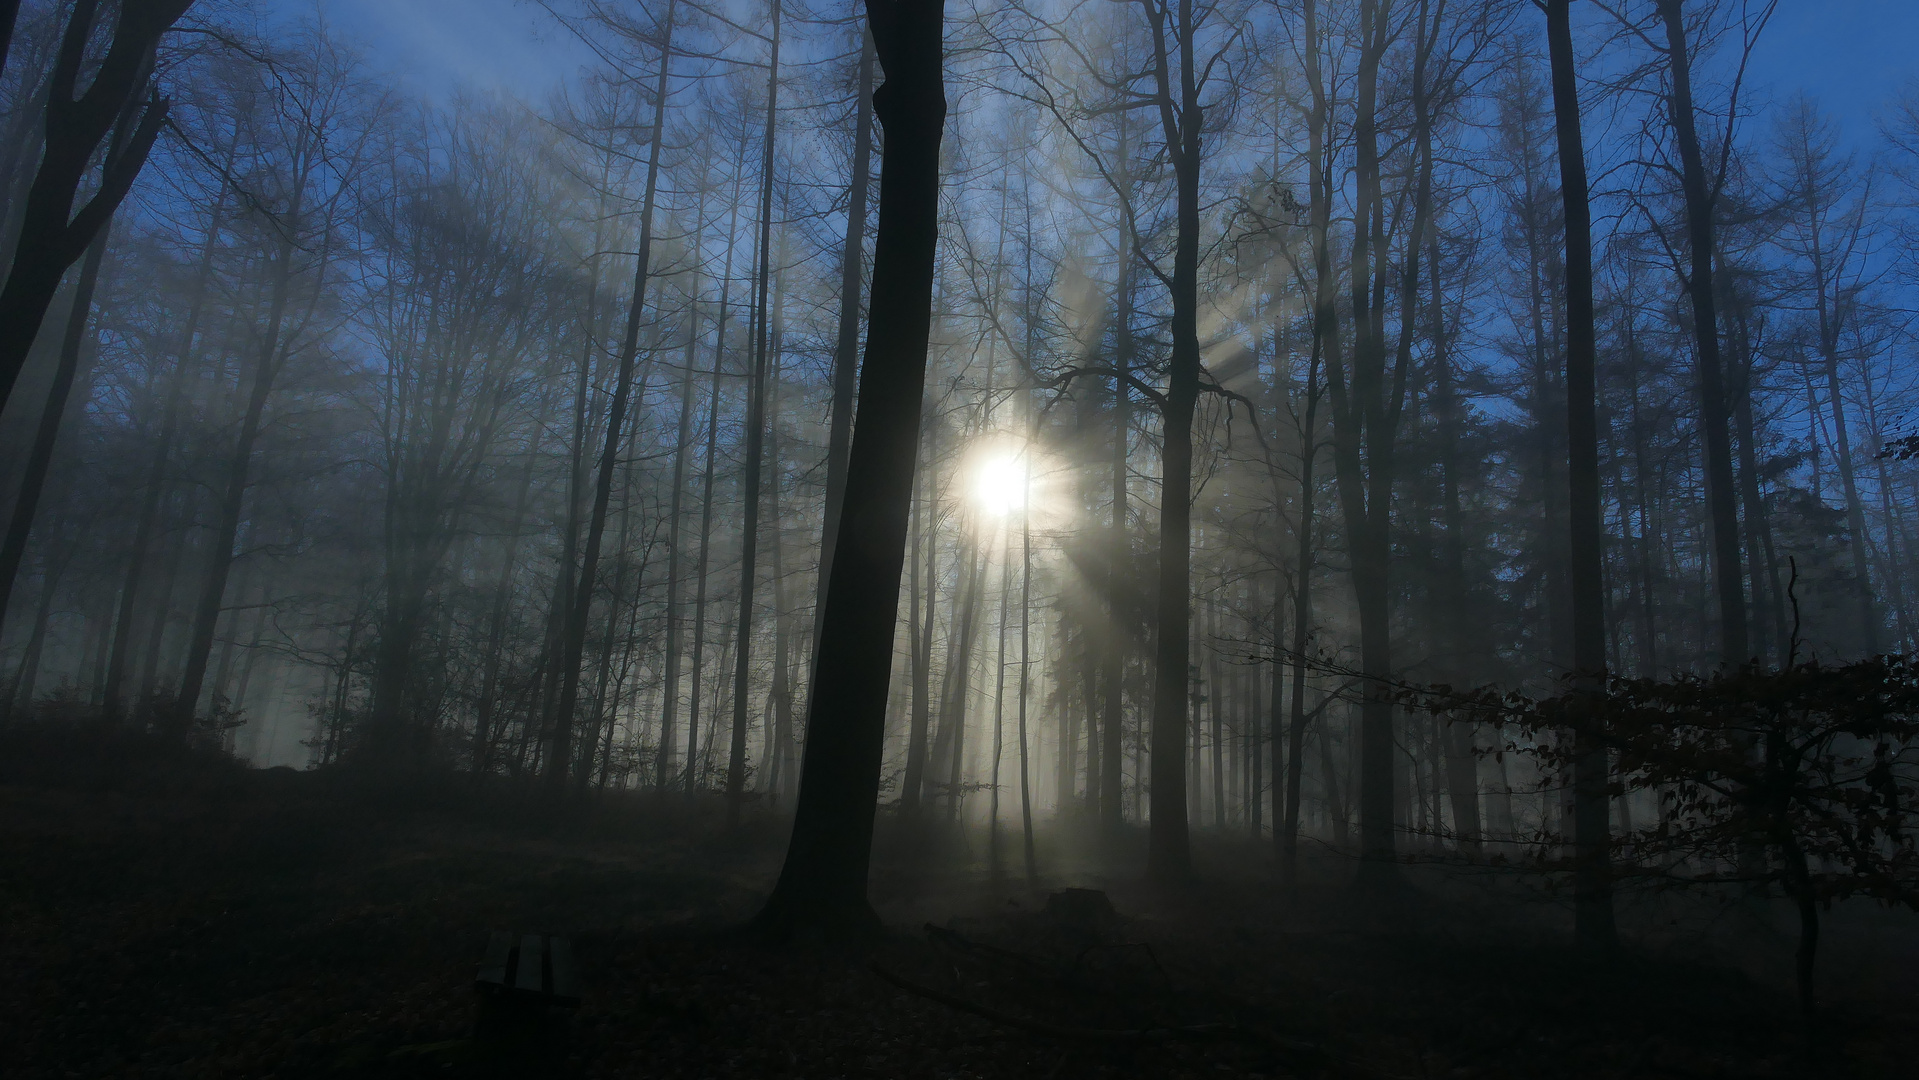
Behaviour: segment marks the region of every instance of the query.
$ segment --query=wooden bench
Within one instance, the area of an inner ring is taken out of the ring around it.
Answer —
[[[534,934],[516,936],[497,930],[492,934],[474,985],[482,997],[483,1005],[492,1005],[515,1011],[544,1011],[545,1007],[576,1008],[580,1002],[576,967],[570,941],[566,937]]]

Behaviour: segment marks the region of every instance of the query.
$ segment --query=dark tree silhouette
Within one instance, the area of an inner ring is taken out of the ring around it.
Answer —
[[[1730,422],[1717,321],[1714,285],[1714,211],[1719,185],[1709,181],[1697,131],[1685,13],[1681,0],[1659,0],[1658,10],[1664,25],[1669,65],[1668,111],[1680,159],[1690,264],[1684,283],[1692,309],[1708,482],[1706,495],[1712,528],[1713,571],[1720,616],[1720,661],[1737,666],[1750,658],[1730,432]]]
[[[771,938],[803,934],[864,934],[878,924],[866,894],[895,626],[922,409],[938,221],[939,153],[945,119],[942,0],[867,0],[868,20],[885,83],[874,93],[874,110],[885,134],[868,335],[848,463],[845,502],[819,634],[820,652],[790,844],[778,883],[755,923]]]
[[[165,121],[169,103],[151,90],[123,150],[108,159],[93,195],[75,212],[74,202],[100,148],[124,110],[146,90],[145,73],[158,40],[183,15],[193,0],[122,0],[108,47],[83,95],[75,96],[99,4],[97,0],[77,0],[70,14],[47,87],[43,151],[27,195],[23,222],[4,289],[0,289],[0,409],[5,407],[62,277],[106,224],[138,175]]]
[[[1546,0],[1546,14],[1565,228],[1566,330],[1566,372],[1573,678],[1577,687],[1602,687],[1606,671],[1602,528],[1595,365],[1596,345],[1589,199],[1569,14],[1570,0]],[[1587,947],[1608,947],[1615,942],[1608,864],[1608,754],[1589,729],[1575,731],[1576,933]]]
[[[21,483],[0,548],[0,618],[4,618],[25,552],[55,449],[61,422],[66,412],[72,387],[81,367],[83,339],[92,314],[93,302],[111,227],[109,217],[89,242],[73,292],[72,303],[62,337],[53,380],[22,472]],[[134,93],[125,100],[109,141],[106,169],[114,168],[118,158],[128,153],[140,97]],[[152,55],[149,51],[139,77],[143,85],[150,72]]]
[[[728,826],[737,825],[744,795],[756,568],[767,407],[769,359],[769,315],[772,302],[771,241],[779,74],[781,2],[773,0],[764,139],[762,152],[752,350],[752,370],[748,384],[748,411],[742,479],[742,548],[735,653],[734,692],[726,781]]]
[[[1361,708],[1359,810],[1364,877],[1379,880],[1393,875],[1395,782],[1393,706],[1386,684],[1392,673],[1389,574],[1391,547],[1391,495],[1395,469],[1395,440],[1405,401],[1406,369],[1404,359],[1388,368],[1383,313],[1373,299],[1385,290],[1374,278],[1387,272],[1386,203],[1382,195],[1378,119],[1379,68],[1394,38],[1394,20],[1379,0],[1361,0],[1359,10],[1360,55],[1356,74],[1354,131],[1356,192],[1350,280],[1353,334],[1350,356],[1331,348],[1325,353],[1333,427],[1333,447],[1340,500],[1351,552],[1351,572],[1360,626],[1362,670],[1367,679]],[[1319,273],[1322,282],[1331,271],[1327,266]]]
[[[547,763],[551,788],[557,792],[565,782],[588,617],[595,588],[613,481],[632,392],[646,292],[649,278],[662,139],[672,56],[671,41],[677,4],[669,0],[663,23],[640,226],[633,290],[621,345],[619,370],[597,471],[593,502],[575,595],[567,613],[559,675],[561,683]]]
[[[4,72],[6,58],[10,48],[11,40],[16,24],[20,6],[20,0],[0,0],[0,73]]]
[[[1175,174],[1175,248],[1170,279],[1172,344],[1163,409],[1162,487],[1157,594],[1158,624],[1151,737],[1151,774],[1148,876],[1159,881],[1177,881],[1191,875],[1185,743],[1189,723],[1187,678],[1191,652],[1191,501],[1193,416],[1200,389],[1201,360],[1197,326],[1200,207],[1199,180],[1203,118],[1195,40],[1198,28],[1192,0],[1178,0],[1177,5],[1145,4],[1153,36],[1153,78],[1163,134]]]

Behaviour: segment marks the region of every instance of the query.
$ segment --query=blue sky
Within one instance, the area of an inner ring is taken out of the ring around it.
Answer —
[[[1781,0],[1778,11],[1755,50],[1751,72],[1757,82],[1779,100],[1802,90],[1814,96],[1824,110],[1839,119],[1849,139],[1861,144],[1871,139],[1875,112],[1901,83],[1919,74],[1919,0]]]
[[[516,0],[319,0],[319,6],[333,23],[362,44],[373,67],[396,78],[405,91],[431,99],[443,99],[460,89],[499,90],[536,103],[589,58],[583,46],[551,20],[538,5]],[[314,0],[281,0],[286,9],[301,8]]]
[[[330,19],[365,43],[374,66],[396,78],[409,92],[440,100],[461,88],[502,90],[536,103],[587,60],[585,49],[528,0],[317,0]],[[1752,71],[1754,83],[1777,101],[1803,89],[1839,118],[1849,139],[1862,144],[1871,139],[1873,113],[1901,82],[1919,73],[1919,0],[1781,0],[1779,9],[1755,53]],[[282,0],[289,9],[317,1]]]

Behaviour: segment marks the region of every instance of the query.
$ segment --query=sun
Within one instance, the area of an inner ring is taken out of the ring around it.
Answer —
[[[975,468],[973,491],[975,502],[988,514],[998,517],[1008,516],[1022,509],[1026,502],[1029,479],[1027,462],[1024,454],[1011,451],[1000,451],[983,458]]]

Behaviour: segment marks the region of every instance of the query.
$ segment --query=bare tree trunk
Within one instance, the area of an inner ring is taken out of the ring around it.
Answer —
[[[75,0],[47,83],[41,151],[25,201],[19,234],[0,295],[0,410],[4,409],[65,272],[107,228],[109,220],[137,176],[167,117],[168,102],[147,86],[157,42],[184,13],[193,0],[124,0],[116,8],[111,39],[104,56],[88,48],[100,39],[94,25],[99,0]],[[113,135],[93,193],[76,212],[73,205],[103,144]],[[76,93],[84,70],[89,78],[84,92]]]
[[[773,202],[773,173],[778,95],[781,0],[772,0],[771,40],[757,244],[758,264],[754,318],[753,371],[749,382],[745,461],[743,465],[743,511],[740,592],[736,633],[733,708],[727,775],[727,820],[730,828],[738,823],[745,782],[748,683],[750,672],[761,480],[764,453],[771,308],[778,298],[771,295],[771,237]]]
[[[1334,457],[1347,533],[1361,641],[1362,693],[1359,758],[1362,877],[1376,883],[1395,877],[1395,748],[1392,692],[1388,684],[1392,674],[1390,564],[1391,497],[1395,468],[1395,440],[1404,401],[1406,372],[1403,362],[1388,372],[1382,310],[1386,285],[1385,203],[1381,192],[1377,102],[1380,63],[1391,43],[1393,22],[1379,0],[1360,0],[1361,56],[1356,77],[1356,177],[1351,282],[1354,334],[1350,376],[1337,353],[1328,353],[1328,385],[1334,412]]]
[[[20,0],[0,0],[0,73],[4,72],[6,59],[15,27],[20,6]]]
[[[588,259],[586,301],[581,324],[580,356],[574,386],[571,433],[569,442],[565,513],[560,526],[560,547],[548,606],[546,630],[540,664],[538,723],[543,746],[552,729],[563,685],[560,675],[575,589],[582,519],[582,504],[587,486],[586,455],[590,432],[588,402],[591,394],[601,280],[600,271],[608,164],[602,168],[602,193],[595,209],[595,226],[592,253]],[[396,486],[392,497],[400,497]]]
[[[1823,350],[1822,365],[1833,423],[1832,436],[1842,491],[1845,498],[1851,560],[1857,584],[1860,626],[1865,636],[1865,652],[1878,652],[1881,620],[1875,601],[1867,553],[1868,536],[1862,500],[1858,488],[1839,368],[1839,358],[1836,340]]]
[[[1595,363],[1596,349],[1589,200],[1569,17],[1569,0],[1548,0],[1546,7],[1565,226],[1567,321],[1566,384],[1573,641],[1573,684],[1588,695],[1603,690],[1606,673],[1601,496]],[[1609,757],[1599,733],[1590,724],[1575,726],[1575,907],[1577,936],[1586,949],[1607,949],[1616,944],[1610,876]]]
[[[964,527],[959,547],[961,566],[956,576],[955,610],[951,619],[958,627],[949,627],[947,661],[943,677],[939,731],[934,748],[934,759],[946,766],[947,815],[950,820],[957,820],[960,808],[967,712],[980,600],[984,587],[983,555],[978,539],[978,523],[969,520]]]
[[[178,355],[171,376],[157,444],[154,448],[136,522],[114,622],[111,650],[106,672],[103,709],[108,720],[116,723],[124,718],[124,686],[132,643],[134,616],[153,535],[167,481],[167,465],[177,433],[190,373],[194,344],[204,306],[224,216],[224,188],[222,198],[214,207],[201,253],[187,319],[181,334]],[[224,167],[230,167],[235,153],[230,145]]]
[[[8,722],[14,710],[31,717],[37,680],[50,618],[59,583],[73,552],[71,547],[58,548],[50,546],[45,554],[41,589],[27,643],[8,697],[0,702],[0,723]]]
[[[938,218],[939,151],[946,111],[942,71],[943,5],[936,0],[868,0],[869,23],[886,80],[873,104],[886,133],[867,351],[849,457],[843,520],[858,523],[859,544],[836,544],[829,591],[820,617],[819,652],[796,815],[789,850],[773,895],[756,921],[763,931],[780,938],[804,931],[870,933],[877,925],[866,891],[900,581],[924,387]]]
[[[547,606],[545,631],[535,680],[533,713],[529,713],[528,726],[535,727],[543,747],[554,720],[561,687],[559,669],[574,591],[582,513],[581,504],[587,484],[585,462],[589,433],[587,404],[591,392],[597,304],[600,286],[598,254],[590,258],[586,307],[573,397],[572,420],[566,458],[568,464],[564,513],[559,522],[560,545]],[[594,249],[598,253],[602,239],[596,226]],[[398,504],[399,494],[397,486],[391,496]]]
[[[1746,554],[1756,627],[1757,653],[1763,658],[1776,653],[1780,658],[1790,635],[1771,528],[1759,482],[1758,443],[1752,405],[1754,353],[1745,305],[1735,307],[1733,325],[1737,335],[1729,387],[1732,397],[1732,422],[1737,429],[1739,496],[1744,508],[1744,531]]]
[[[1199,177],[1203,120],[1199,97],[1193,0],[1177,0],[1170,47],[1163,8],[1147,5],[1153,33],[1154,73],[1161,124],[1174,165],[1177,221],[1171,282],[1171,351],[1162,417],[1163,444],[1152,745],[1148,877],[1163,882],[1185,880],[1191,873],[1185,766],[1185,735],[1189,721],[1185,684],[1190,660],[1192,428],[1201,368],[1197,321],[1200,212]]]
[[[4,618],[23,557],[73,385],[80,369],[87,326],[91,320],[93,300],[111,233],[112,205],[88,239],[60,346],[53,381],[24,468],[4,540],[0,540],[0,625]],[[141,137],[135,128],[139,97],[137,89],[110,113],[113,123],[104,161],[108,176],[128,165],[129,141]],[[48,130],[41,166],[44,172],[58,140],[51,129],[72,104],[55,100],[50,89],[46,122]],[[14,334],[0,329],[0,410],[4,405],[19,367],[6,370],[6,351]],[[91,3],[84,3],[75,9],[63,49],[62,64],[72,43],[73,25],[90,21]],[[33,268],[19,265],[18,254],[5,293],[0,293],[0,311],[13,291],[13,277],[33,274]],[[152,63],[150,44],[136,72],[136,83],[145,86]],[[156,101],[151,111],[164,115],[166,104]],[[67,264],[63,263],[52,279],[55,288]],[[44,303],[40,312],[31,316],[36,326],[44,318]],[[44,223],[28,222],[28,228],[44,232]],[[107,76],[105,69],[95,74],[96,81]],[[28,333],[26,343],[29,348],[36,334]],[[130,164],[137,172],[140,160]]]
[[[179,504],[177,522],[159,588],[152,601],[144,647],[137,670],[140,698],[144,699],[154,694],[161,676],[161,660],[172,609],[172,600],[188,548],[187,533],[197,522],[198,507],[195,501],[195,489],[181,483],[174,498]]]
[[[909,824],[919,822],[927,761],[930,718],[932,634],[936,608],[937,562],[936,508],[933,504],[937,489],[930,482],[930,468],[914,479],[918,491],[912,520],[909,625],[914,636],[911,646],[913,687],[907,751],[900,797],[901,815]],[[929,428],[927,462],[937,461],[937,425],[922,425]],[[921,545],[927,550],[924,565],[925,592],[922,596]]]
[[[694,639],[690,682],[685,784],[687,792],[697,791],[701,780],[700,753],[700,712],[706,639],[706,614],[715,482],[717,473],[717,432],[720,391],[724,370],[725,345],[732,280],[731,270],[735,248],[732,238],[737,234],[738,213],[745,172],[739,171],[729,214],[728,239],[723,265],[721,297],[715,322],[716,334],[711,390],[706,421],[707,433],[703,469],[699,556],[697,560],[694,614]],[[743,134],[741,156],[745,150]]]
[[[1313,101],[1308,114],[1309,158],[1309,228],[1314,266],[1311,342],[1305,390],[1306,406],[1300,431],[1297,544],[1295,561],[1292,637],[1290,715],[1287,738],[1285,804],[1275,808],[1276,835],[1283,874],[1289,885],[1297,882],[1297,853],[1307,716],[1304,701],[1312,606],[1313,533],[1316,497],[1314,471],[1317,454],[1317,412],[1321,396],[1320,365],[1339,351],[1335,277],[1331,260],[1330,235],[1333,153],[1329,132],[1331,111],[1321,62],[1316,0],[1304,0],[1305,64]],[[1329,738],[1321,737],[1321,752],[1329,784],[1331,780]]]
[[[272,297],[266,329],[259,348],[241,426],[230,458],[222,494],[208,547],[208,564],[194,616],[172,724],[181,733],[189,729],[196,712],[232,560],[247,489],[252,455],[275,378],[285,361],[282,331],[290,292],[295,245],[286,233],[273,264]],[[299,194],[286,217],[293,221],[299,218]]]
[[[776,794],[786,774],[785,761],[789,754],[794,699],[791,674],[791,612],[784,558],[784,515],[781,497],[783,481],[779,434],[784,340],[782,305],[776,301],[772,310],[771,379],[767,427],[769,470],[771,478],[769,517],[772,524],[770,573],[774,586],[774,614],[775,644],[774,667],[769,693],[773,722],[763,729],[761,790]],[[774,290],[776,298],[784,296],[781,278],[776,276]],[[780,261],[783,267],[787,261],[786,239],[783,233]]]
[[[668,562],[661,723],[657,745],[655,784],[662,791],[671,783],[676,718],[678,710],[682,641],[682,614],[680,609],[683,506],[687,460],[691,447],[691,426],[694,403],[694,364],[699,337],[698,302],[700,283],[698,272],[702,256],[703,215],[696,213],[692,282],[688,287],[687,339],[682,362],[677,430],[668,514]],[[694,697],[697,701],[697,680]]]
[[[693,645],[689,678],[687,739],[684,784],[688,792],[697,791],[700,780],[698,762],[706,635],[706,614],[711,548],[711,531],[716,465],[718,407],[722,363],[720,350],[716,350],[706,422],[707,434],[703,463],[703,488],[693,616]],[[723,348],[728,285],[723,284],[717,335]]]
[[[841,291],[833,372],[833,389],[827,460],[827,479],[815,610],[823,610],[845,494],[845,478],[852,430],[858,360],[864,243],[870,186],[875,52],[870,30],[862,34],[849,199],[841,260]],[[809,679],[809,709],[812,686],[816,680]]]
[[[1054,759],[1055,812],[1058,817],[1069,813],[1072,805],[1082,799],[1079,776],[1081,767],[1080,746],[1082,726],[1090,717],[1090,710],[1083,712],[1075,698],[1074,677],[1078,675],[1082,684],[1091,670],[1088,663],[1070,663],[1071,644],[1069,621],[1060,617],[1055,624],[1058,641],[1059,668],[1049,667],[1058,701],[1058,751]]]
[[[992,759],[989,766],[989,818],[988,822],[989,870],[995,882],[1003,875],[999,822],[1001,779],[1005,729],[1004,702],[1007,634],[1011,593],[1010,542],[1010,520],[1001,519],[998,566],[999,576],[999,598],[997,606],[997,646],[994,659],[994,693]]]
[[[1102,706],[1100,687],[1102,674],[1098,647],[1091,639],[1090,629],[1082,632],[1082,642],[1085,652],[1081,675],[1083,703],[1085,710],[1085,785],[1084,805],[1095,821],[1103,803],[1105,764],[1103,753]]]
[[[564,785],[588,617],[597,577],[600,552],[619,449],[633,385],[650,260],[661,147],[671,67],[673,23],[677,7],[676,0],[669,0],[663,26],[645,185],[642,203],[639,245],[629,311],[621,347],[619,371],[606,425],[593,503],[574,601],[567,611],[566,631],[559,663],[560,692],[548,756],[548,776],[552,790],[557,791]]]
[[[1743,589],[1729,423],[1715,305],[1713,215],[1717,192],[1709,184],[1696,130],[1689,54],[1681,0],[1657,0],[1665,27],[1670,73],[1670,98],[1668,110],[1679,152],[1690,249],[1690,273],[1683,279],[1692,305],[1708,478],[1707,493],[1712,535],[1713,571],[1719,607],[1722,664],[1741,665],[1750,659],[1745,597]]]
[[[1467,641],[1471,625],[1465,563],[1467,541],[1459,487],[1459,401],[1455,385],[1442,288],[1439,238],[1436,233],[1428,240],[1433,356],[1435,412],[1439,431],[1443,526],[1445,530],[1443,588],[1450,632],[1458,643]],[[1477,856],[1481,849],[1482,822],[1478,794],[1477,764],[1473,743],[1475,726],[1467,716],[1454,716],[1439,732],[1447,769],[1447,786],[1452,809],[1455,839],[1461,853]]]
[[[472,751],[472,769],[476,778],[489,772],[491,748],[495,737],[495,714],[507,618],[510,610],[513,580],[526,512],[530,498],[534,468],[546,431],[546,424],[536,424],[520,479],[498,577],[495,584],[495,598],[489,614],[485,650],[482,661],[482,684],[478,700]]]
[[[1018,716],[1019,763],[1024,866],[1028,887],[1037,887],[1037,875],[1030,777],[1028,718],[1031,659],[1029,651],[1031,614],[1032,556],[1030,509],[1023,493],[1021,504],[1022,550],[1019,695]],[[1030,473],[1030,452],[1023,466],[1022,478]]]
[[[1122,230],[1119,242],[1119,264],[1115,294],[1112,501],[1105,581],[1108,619],[1102,635],[1104,674],[1102,706],[1098,813],[1103,835],[1110,840],[1118,834],[1123,820],[1123,767],[1124,677],[1131,634],[1137,623],[1137,596],[1129,531],[1128,456],[1131,433],[1131,374],[1134,344],[1132,333],[1132,237]],[[1127,113],[1120,115],[1120,155],[1125,157]]]
[[[87,327],[91,319],[93,298],[110,233],[110,226],[102,228],[89,246],[75,285],[72,306],[63,331],[53,382],[30,448],[4,540],[0,542],[0,625],[4,625],[4,618],[23,559],[47,476],[58,441],[58,432],[68,406],[69,397],[80,369]]]
[[[254,573],[254,564],[250,561],[242,570],[241,577],[234,591],[239,604],[225,615],[226,635],[221,641],[220,653],[215,665],[210,694],[210,703],[217,707],[221,699],[226,697],[227,682],[230,677],[234,653],[238,646],[239,629],[237,625],[240,610],[245,609]]]
[[[1330,723],[1323,728],[1319,741],[1319,757],[1328,819],[1331,826],[1333,844],[1337,850],[1343,852],[1348,848],[1351,811],[1341,794],[1342,790],[1336,761],[1332,753]],[[1353,721],[1356,710],[1349,707],[1347,711],[1348,757],[1354,754],[1351,737],[1356,727]]]
[[[1642,423],[1640,407],[1640,378],[1642,359],[1634,329],[1636,313],[1629,312],[1625,321],[1626,365],[1630,411],[1628,428],[1632,433],[1634,461],[1634,498],[1640,518],[1640,534],[1637,546],[1637,582],[1639,593],[1640,644],[1638,678],[1657,678],[1658,661],[1656,645],[1657,629],[1653,607],[1654,590],[1651,516],[1652,502],[1647,482],[1650,469],[1645,427]]]
[[[1228,694],[1227,681],[1223,678],[1215,649],[1209,648],[1205,665],[1210,691],[1211,776],[1213,821],[1215,829],[1223,831],[1227,824],[1229,792],[1227,788],[1226,735],[1223,715]],[[1219,632],[1219,614],[1216,600],[1207,604],[1208,634],[1216,639]]]
[[[635,496],[633,482],[636,424],[627,434],[621,482],[621,504],[615,552],[616,564],[609,594],[597,673],[591,722],[585,738],[581,739],[575,773],[577,786],[585,791],[593,777],[593,752],[603,729],[610,734],[615,725],[616,711],[607,696],[612,673],[612,661],[621,614],[626,603],[627,579],[631,570],[630,548],[632,506]],[[604,766],[599,773],[602,787],[606,773]],[[640,384],[643,398],[645,383]]]
[[[773,723],[766,735],[767,749],[763,751],[762,789],[775,795],[788,783],[787,768],[792,738],[793,692],[791,673],[791,615],[784,564],[784,530],[779,527],[777,487],[774,498],[776,524],[771,540],[772,573],[775,584],[775,642],[774,671],[770,694],[773,711]],[[777,450],[774,451],[775,477],[779,476]]]

